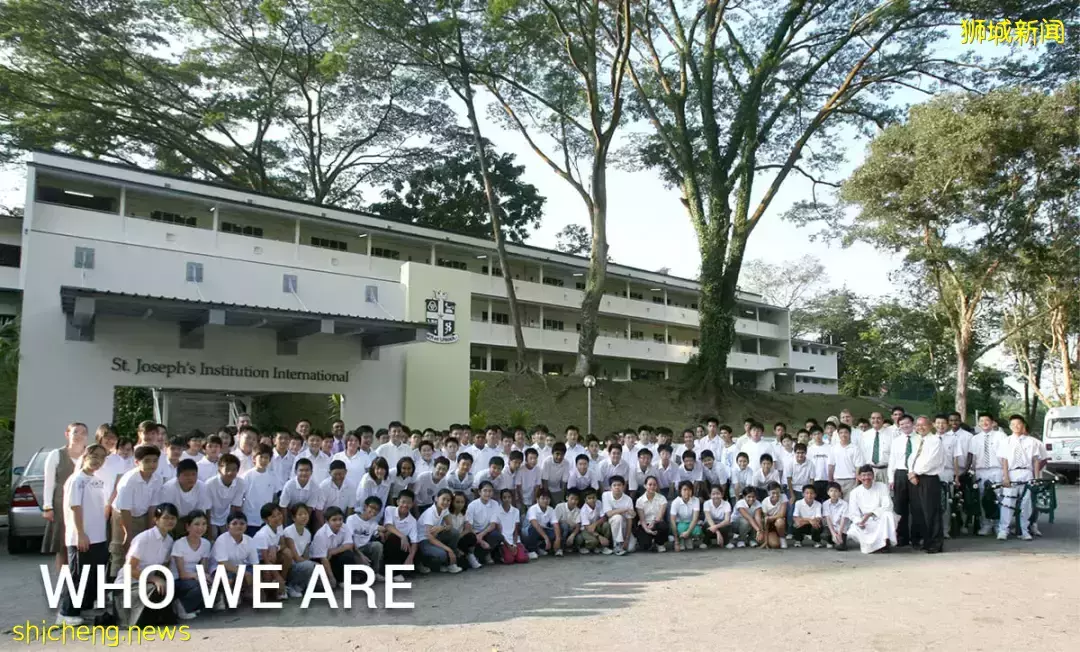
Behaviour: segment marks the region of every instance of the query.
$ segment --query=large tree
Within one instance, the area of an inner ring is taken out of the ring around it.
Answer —
[[[447,230],[480,238],[491,237],[491,220],[484,183],[471,150],[465,148],[432,165],[417,169],[393,183],[383,191],[383,200],[369,205],[370,210],[389,219]],[[496,153],[489,148],[490,178],[502,209],[501,225],[507,239],[520,244],[539,226],[545,201],[535,186],[523,180],[524,166],[515,165],[513,153]]]
[[[422,79],[402,68],[377,61],[362,47],[344,54],[335,48],[331,29],[314,15],[307,0],[13,0],[0,4],[0,45],[6,52],[0,63],[0,160],[9,160],[32,148],[48,148],[187,175],[271,193],[339,205],[356,205],[360,186],[383,181],[430,159],[431,151],[415,137],[420,133],[437,133],[450,115]]]
[[[637,110],[654,128],[641,153],[644,162],[661,170],[667,180],[677,187],[695,230],[701,255],[701,348],[697,359],[701,382],[711,394],[727,379],[727,359],[733,343],[737,285],[748,239],[792,174],[812,179],[816,191],[821,171],[834,167],[843,155],[839,143],[867,125],[883,125],[897,116],[892,93],[905,88],[932,94],[937,83],[984,87],[987,74],[968,57],[954,61],[936,46],[947,37],[957,38],[955,24],[986,3],[954,4],[933,0],[855,2],[844,0],[637,0],[634,4],[635,45],[630,67],[638,101]],[[1025,3],[1024,15],[1073,16],[1077,10],[1073,3]]]
[[[811,254],[806,254],[797,260],[781,263],[774,263],[760,259],[751,260],[746,263],[743,275],[742,288],[761,295],[767,302],[793,311],[799,309],[807,302],[813,299],[828,279],[824,266],[818,258]],[[793,337],[798,335],[793,330]]]
[[[987,310],[987,298],[992,296],[999,276],[1021,265],[1021,254],[1033,246],[1041,231],[1055,224],[1075,223],[1079,214],[1074,199],[1080,176],[1080,135],[1075,124],[1075,113],[1080,109],[1079,84],[1073,83],[1051,94],[1019,89],[1000,89],[987,94],[949,94],[913,108],[906,123],[890,125],[872,143],[866,160],[844,184],[841,199],[857,210],[846,234],[847,241],[858,239],[904,253],[906,261],[924,280],[932,304],[947,317],[953,339],[956,369],[955,409],[965,415],[967,406],[967,375],[976,361],[1013,332],[1029,327],[1050,306],[1009,325],[1003,335],[978,344],[979,333],[995,332],[994,315]]]

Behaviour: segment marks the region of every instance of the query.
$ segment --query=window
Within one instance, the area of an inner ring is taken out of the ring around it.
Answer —
[[[664,372],[657,370],[641,369],[631,368],[631,373],[630,378],[633,380],[664,380]]]
[[[220,226],[221,232],[259,238],[263,238],[263,229],[260,227],[246,226],[231,222],[221,221]]]
[[[630,336],[630,340],[644,340],[644,335],[643,331],[631,331]]]
[[[508,361],[505,359],[491,359],[491,371],[506,372],[508,367]]]
[[[186,282],[201,283],[203,280],[203,264],[196,262],[186,262]]]
[[[150,220],[173,224],[193,227],[197,227],[197,219],[193,216],[184,216],[180,214],[158,210],[150,212]]]
[[[698,308],[698,306],[696,302],[691,302],[690,305],[690,309],[695,310],[699,309]]]
[[[283,292],[288,293],[296,293],[298,286],[298,279],[296,275],[292,274],[283,274]]]
[[[653,336],[653,340],[658,343],[664,343],[664,334],[654,333]]]
[[[330,249],[337,251],[347,252],[348,250],[347,242],[336,240],[312,236],[310,239],[311,246]]]
[[[78,269],[94,269],[95,265],[95,251],[93,248],[76,246],[75,251],[74,267]]]
[[[563,363],[545,363],[543,366],[543,375],[563,375]]]
[[[509,325],[509,316],[507,313],[503,313],[493,312],[491,315],[491,322],[495,324]]]
[[[438,258],[437,261],[437,266],[451,268],[465,271],[469,270],[467,264],[463,262],[455,260]]]
[[[16,268],[20,267],[21,255],[21,246],[8,244],[0,244],[0,267],[12,267]]]
[[[756,312],[754,308],[746,306],[738,306],[739,316],[741,318],[752,320],[756,320]]]
[[[642,293],[634,292],[630,292],[629,294],[629,298],[631,299],[638,300],[643,300],[643,295]]]
[[[492,275],[502,277],[502,271],[501,266],[493,266],[491,273]],[[489,265],[485,265],[481,267],[483,275],[489,273]]]
[[[38,201],[108,212],[116,212],[116,200],[111,197],[101,197],[85,192],[65,190],[60,188],[45,186],[38,186]]]
[[[560,320],[544,319],[543,322],[543,329],[548,330],[553,330],[564,331],[564,322]]]
[[[586,283],[584,282],[576,282],[575,285],[576,289],[584,291],[586,288]]]
[[[378,286],[371,285],[367,285],[365,288],[365,303],[378,303],[379,299]]]
[[[380,247],[371,247],[371,254],[372,256],[395,260],[400,260],[400,252],[398,251]]]
[[[486,358],[482,356],[470,356],[470,370],[486,370]]]
[[[560,287],[564,287],[564,282],[562,279],[550,277],[544,277],[543,284],[551,286]]]
[[[664,303],[664,298],[661,296],[654,296],[653,295],[652,300],[653,303],[663,305]]]
[[[581,323],[577,323],[575,324],[576,330],[576,332],[580,333],[582,329],[582,327]]]
[[[692,347],[697,348],[699,347],[699,340],[695,338],[691,340],[692,346]]]
[[[753,339],[744,339],[739,341],[739,350],[743,353],[754,354],[758,354],[757,340]]]

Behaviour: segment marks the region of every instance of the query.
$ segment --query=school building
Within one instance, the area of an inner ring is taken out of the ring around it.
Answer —
[[[22,460],[76,417],[92,427],[111,420],[115,386],[153,387],[156,411],[162,420],[197,403],[235,412],[257,395],[269,393],[340,394],[345,422],[383,424],[395,418],[420,427],[467,419],[469,370],[506,371],[515,355],[505,288],[492,241],[391,221],[370,215],[224,187],[220,185],[52,153],[35,152],[27,165],[25,212],[23,218],[0,218],[0,316],[22,314],[15,460]],[[668,377],[696,351],[699,336],[696,281],[611,263],[596,347],[601,377],[617,381]],[[587,259],[546,249],[509,243],[510,267],[521,308],[530,366],[545,374],[566,374],[573,368]],[[791,339],[789,312],[743,292],[730,364],[732,382],[764,390],[836,393],[836,347]]]

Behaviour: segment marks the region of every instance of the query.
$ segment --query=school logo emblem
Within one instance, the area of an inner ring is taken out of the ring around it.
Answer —
[[[458,336],[455,331],[456,303],[447,299],[447,293],[442,291],[436,291],[433,297],[426,300],[426,320],[429,326],[429,331],[426,336],[428,341],[444,344],[458,342]]]

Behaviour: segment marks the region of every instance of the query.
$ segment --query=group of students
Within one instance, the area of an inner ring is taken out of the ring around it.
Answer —
[[[987,414],[980,417],[978,435],[965,431],[957,414],[915,418],[896,407],[889,421],[877,412],[854,423],[847,411],[820,426],[813,419],[793,434],[778,422],[769,441],[762,424],[747,418],[741,436],[715,418],[683,431],[678,445],[671,429],[644,426],[609,435],[603,443],[569,425],[562,442],[543,425],[533,429],[489,427],[475,433],[467,426],[453,423],[446,431],[412,431],[398,421],[377,432],[365,425],[350,432],[337,420],[325,438],[302,420],[293,431],[260,433],[245,415],[209,438],[198,432],[170,440],[165,425],[144,421],[133,445],[126,446],[108,424],[100,427],[89,446],[86,426],[76,422],[66,429],[67,445],[47,457],[44,515],[51,522],[46,540],[75,574],[108,562],[113,576],[127,569],[133,582],[148,565],[165,564],[173,569],[177,594],[172,609],[181,620],[195,617],[203,603],[196,568],[223,566],[232,577],[246,565],[242,581],[250,595],[252,564],[280,564],[278,598],[300,597],[317,565],[323,567],[332,584],[341,582],[347,565],[367,565],[380,581],[387,566],[412,566],[417,573],[457,572],[491,563],[525,563],[544,555],[681,551],[710,548],[813,546],[843,550],[852,542],[868,553],[919,543],[926,552],[940,552],[950,524],[947,500],[960,477],[975,477],[982,491],[995,491],[1001,506],[998,537],[1007,538],[1020,483],[1031,480],[1045,456],[1019,416],[1010,417],[1010,437]],[[62,601],[59,617],[66,624],[81,620],[79,606]],[[1031,538],[1030,498],[1022,506],[1021,537]],[[978,533],[989,533],[994,525],[984,518]]]

